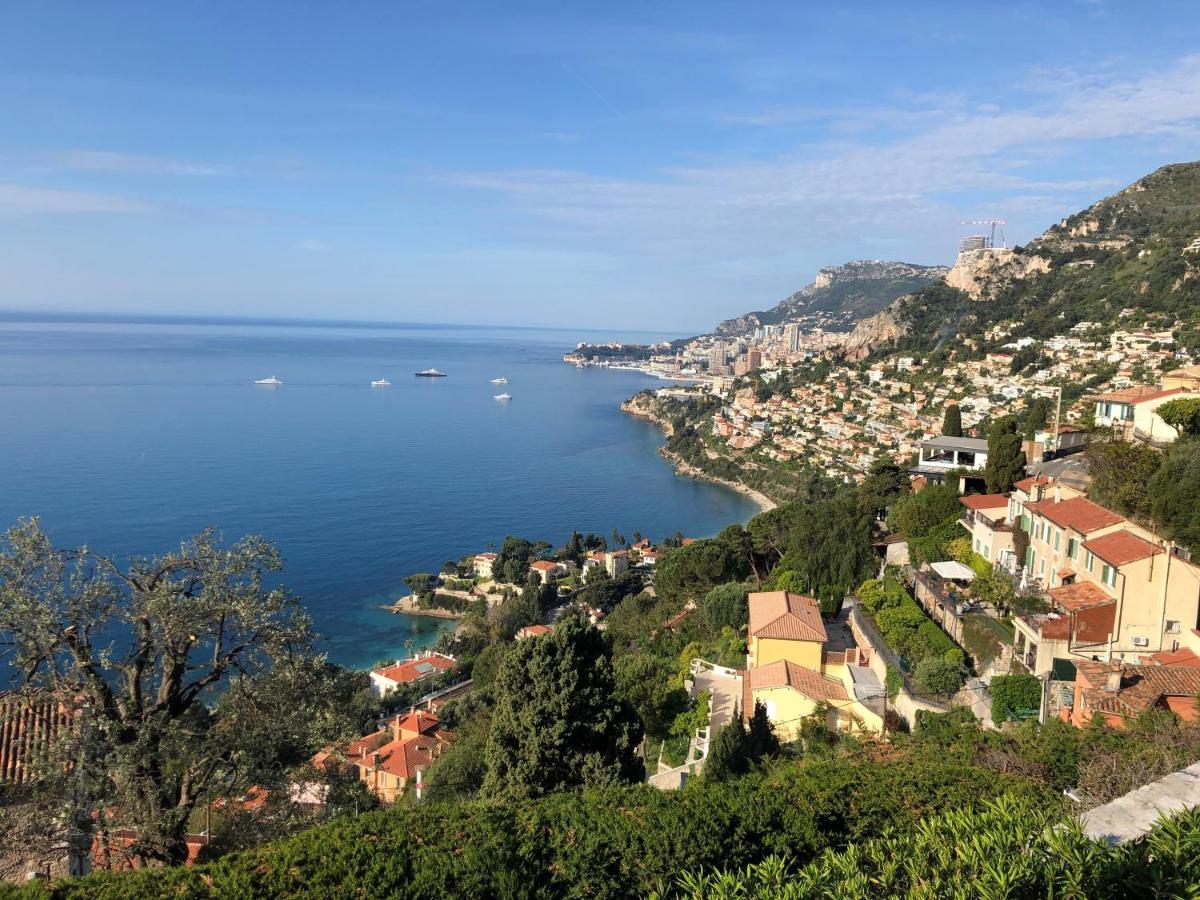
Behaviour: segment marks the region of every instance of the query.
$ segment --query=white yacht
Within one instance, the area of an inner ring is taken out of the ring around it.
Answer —
[[[494,399],[498,401],[506,401],[511,400],[511,395],[506,392],[498,395],[494,395]]]
[[[415,377],[437,378],[446,377],[445,374],[434,368],[420,371],[414,373]]]
[[[508,379],[504,376],[496,378],[490,380],[492,384],[508,384]]]
[[[371,382],[371,387],[387,387],[391,385],[390,381],[383,379],[375,380]]]
[[[283,384],[283,382],[275,376],[256,380],[254,384],[272,386],[278,386]]]

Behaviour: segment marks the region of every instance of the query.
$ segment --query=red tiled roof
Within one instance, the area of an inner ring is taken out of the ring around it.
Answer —
[[[431,654],[427,656],[421,656],[408,659],[382,669],[374,670],[374,673],[399,684],[413,682],[432,675],[455,668],[457,664],[454,660],[440,654]]]
[[[1148,558],[1163,552],[1163,548],[1143,539],[1127,530],[1123,529],[1087,541],[1083,544],[1084,548],[1111,565],[1117,567]]]
[[[1032,494],[1032,489],[1036,486],[1043,486],[1051,483],[1052,479],[1044,475],[1040,475],[1023,479],[1014,483],[1014,488],[1018,489],[1027,494]]]
[[[557,571],[558,567],[557,563],[549,561],[538,561],[531,563],[531,568],[543,571]]]
[[[842,683],[813,670],[799,665],[789,660],[779,660],[765,666],[755,667],[748,672],[752,691],[784,687],[789,687],[810,698],[819,701],[847,700],[848,696]]]
[[[1049,593],[1055,604],[1070,611],[1075,611],[1105,604],[1111,604],[1117,602],[1096,584],[1085,581],[1050,589]]]
[[[1075,576],[1078,573],[1072,568],[1066,567],[1058,570],[1056,574],[1061,579]]]
[[[1077,679],[1082,681],[1089,707],[1102,712],[1124,716],[1133,716],[1152,708],[1166,697],[1190,697],[1200,693],[1200,669],[1195,667],[1150,665],[1146,666],[1127,666],[1083,660],[1076,662]],[[1120,686],[1115,692],[1107,688],[1108,675],[1121,672]]]
[[[523,627],[517,631],[515,637],[518,639],[535,637],[543,635],[551,632],[551,628],[545,625],[540,624],[536,624]]]
[[[748,597],[749,611],[749,634],[754,637],[814,641],[824,642],[827,638],[817,601],[810,597],[783,591],[749,593]]]
[[[1180,649],[1175,651],[1160,651],[1148,657],[1145,662],[1158,665],[1187,668],[1200,668],[1200,658],[1191,649]]]
[[[402,717],[397,717],[391,723],[394,729],[401,731],[408,731],[421,734],[428,733],[437,729],[440,723],[437,717],[421,710],[415,710]]]
[[[990,509],[999,508],[1008,506],[1009,498],[1007,494],[985,494],[983,495],[971,495],[960,497],[960,503],[965,506],[973,510]]]
[[[1145,385],[1139,385],[1099,395],[1092,395],[1086,398],[1093,401],[1110,402],[1130,404],[1136,401],[1143,400],[1152,395],[1159,393],[1159,389],[1153,386]]]
[[[1098,529],[1118,524],[1125,521],[1121,516],[1083,497],[1077,497],[1060,501],[1049,499],[1026,504],[1025,510],[1043,516],[1060,527],[1071,528],[1085,535]]]
[[[0,692],[0,784],[24,784],[32,780],[43,757],[60,736],[73,726],[74,712],[51,694],[44,693],[33,696]]]
[[[488,552],[476,554],[475,559],[479,559],[494,560],[498,558],[496,553]]]

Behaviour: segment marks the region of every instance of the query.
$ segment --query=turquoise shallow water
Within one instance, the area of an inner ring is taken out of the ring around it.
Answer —
[[[656,539],[679,530],[700,537],[756,512],[749,500],[720,486],[678,478],[654,450],[663,441],[657,429],[619,413],[619,401],[656,381],[633,373],[574,369],[560,357],[588,334],[575,332],[418,326],[368,327],[298,325],[89,323],[0,321],[0,523],[36,514],[57,542],[117,554],[159,552],[211,523],[231,537],[254,531],[275,539],[286,561],[283,582],[303,596],[334,660],[359,667],[402,652],[405,639],[430,644],[445,623],[384,613],[377,605],[403,592],[402,578],[516,534],[561,543],[572,531],[640,531]],[[449,374],[445,379],[416,379],[411,373],[432,366]],[[285,382],[280,388],[258,387],[252,381],[274,374]],[[390,379],[391,388],[370,388],[370,380]],[[504,389],[514,396],[508,404],[492,399]],[[604,335],[645,341],[658,335]],[[510,379],[505,387],[488,383],[499,375]]]

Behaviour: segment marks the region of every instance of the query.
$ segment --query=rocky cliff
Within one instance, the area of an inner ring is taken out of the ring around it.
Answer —
[[[1024,278],[1031,274],[1043,273],[1049,270],[1050,261],[1047,257],[1017,253],[1013,249],[999,248],[962,251],[945,277],[946,284],[965,293],[975,300],[985,299],[993,286],[1006,281]]]

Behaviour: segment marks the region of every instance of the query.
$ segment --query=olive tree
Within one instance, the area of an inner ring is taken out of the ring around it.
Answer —
[[[262,748],[245,744],[261,737],[259,704],[253,702],[272,663],[309,653],[313,637],[310,620],[294,596],[281,587],[267,587],[265,578],[282,567],[276,548],[263,538],[249,536],[227,545],[210,528],[160,558],[138,558],[124,564],[84,549],[58,550],[34,520],[25,520],[8,531],[0,543],[0,650],[24,691],[50,693],[72,708],[74,725],[54,746],[61,756],[52,771],[70,771],[71,787],[63,796],[75,819],[93,822],[105,848],[114,829],[127,829],[134,837],[129,853],[141,861],[181,862],[186,856],[185,836],[194,812],[214,796],[228,796],[258,781]],[[212,705],[218,688],[226,688],[240,698],[223,715]]]

